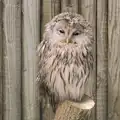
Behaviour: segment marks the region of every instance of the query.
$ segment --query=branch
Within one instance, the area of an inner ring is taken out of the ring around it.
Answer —
[[[80,103],[76,102],[68,101],[63,102],[58,108],[56,112],[56,114],[54,120],[86,120],[84,119],[88,118],[92,108],[93,108],[95,104],[93,100],[89,97],[85,95],[81,102]]]

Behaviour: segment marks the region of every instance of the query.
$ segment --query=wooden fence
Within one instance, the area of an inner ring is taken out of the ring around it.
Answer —
[[[92,76],[94,83],[94,90],[96,94],[96,105],[93,114],[90,119],[93,120],[120,120],[120,0],[0,0],[0,120],[43,120],[40,116],[40,107],[38,104],[38,100],[36,100],[36,90],[35,83],[37,66],[36,65],[36,48],[37,44],[41,41],[44,27],[44,24],[49,21],[52,17],[61,12],[62,12],[67,5],[72,5],[75,11],[83,15],[92,25],[94,29],[95,44],[94,55],[95,60],[94,67],[94,73]],[[48,107],[46,115],[45,120],[51,120],[52,116],[48,105]]]

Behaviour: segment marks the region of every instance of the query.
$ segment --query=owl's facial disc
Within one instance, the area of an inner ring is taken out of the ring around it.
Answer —
[[[73,43],[73,41],[72,40],[68,38],[68,39],[65,40],[65,43],[70,44],[68,43]]]
[[[67,21],[66,20],[62,20],[58,22],[57,22],[54,28],[53,27],[53,31],[52,40],[56,43],[71,44],[78,44],[77,41],[78,38],[79,40],[82,33],[82,29],[76,25],[71,24]]]

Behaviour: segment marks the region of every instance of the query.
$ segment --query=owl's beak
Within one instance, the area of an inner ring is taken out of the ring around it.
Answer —
[[[68,44],[73,42],[72,41],[71,39],[66,39],[66,43]]]

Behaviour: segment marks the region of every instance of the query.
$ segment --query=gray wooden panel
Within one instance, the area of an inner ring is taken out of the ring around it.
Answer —
[[[86,0],[81,0],[81,2],[79,6],[81,7],[79,7],[80,11],[80,13],[83,17],[84,16],[85,19],[91,24],[93,28],[93,32],[95,41],[95,44],[93,46],[93,50],[94,60],[93,73],[91,78],[90,81],[91,85],[90,83],[91,86],[88,87],[91,89],[88,90],[88,94],[91,95],[94,93],[95,94],[96,79],[96,5],[95,0],[90,0],[92,1]],[[94,88],[93,86],[94,84]]]
[[[43,0],[43,3],[42,8],[43,6],[42,15],[42,24],[41,22],[42,26],[41,24],[42,32],[41,36],[42,35],[43,37],[44,27],[45,29],[45,24],[51,20],[52,18],[51,11],[52,13],[51,4],[51,0]]]
[[[77,14],[78,10],[78,0],[61,0],[61,11],[64,12],[76,12]]]
[[[4,63],[5,61],[4,70],[5,68],[4,75],[5,76],[4,79],[4,114],[3,119],[6,120],[21,120],[21,1],[19,0],[4,0],[4,10],[3,17],[4,15],[3,21],[4,35],[3,33],[4,45]]]
[[[108,40],[109,38],[108,45],[108,73],[109,71],[108,78],[108,120],[120,120],[120,0],[109,0],[108,13]]]
[[[71,5],[71,0],[61,0],[61,10],[62,12],[66,12],[67,11],[66,8],[67,7]]]
[[[36,81],[37,65],[36,49],[39,41],[40,41],[40,4],[40,0],[23,0],[23,5],[22,9],[23,13],[23,27],[22,32],[23,30],[22,36],[23,34],[22,45],[22,65],[22,100],[22,105],[23,111],[22,109],[23,116],[22,120],[39,120],[40,116],[39,113],[39,109],[38,96],[37,98],[38,93],[36,85]]]
[[[99,1],[97,1],[97,120],[107,120],[107,86],[108,78],[107,80],[108,72],[108,60],[107,62],[108,54],[108,44],[107,23],[108,18],[107,13],[107,1],[103,0]]]
[[[2,87],[3,89],[2,85],[3,87],[3,48],[2,50],[3,46],[3,41],[2,36],[3,32],[2,25],[2,17],[3,9],[2,11],[3,6],[2,5],[2,1],[0,0],[0,120],[2,120],[3,110],[2,111],[3,107],[3,93],[2,95],[3,92]]]
[[[79,14],[82,14],[87,21],[90,22],[91,26],[92,24],[93,30],[94,35],[95,43],[93,46],[94,61],[93,70],[92,75],[91,73],[90,79],[88,85],[89,83],[89,87],[86,87],[86,95],[87,93],[90,97],[91,96],[95,97],[96,91],[96,0],[83,0],[79,1],[79,10],[77,10],[81,13]],[[93,115],[89,118],[92,120],[95,120],[96,119],[95,116],[95,108],[93,111]]]
[[[80,0],[72,0],[71,3],[71,4],[73,8],[74,12],[78,13],[78,9],[79,5],[78,3],[80,3],[78,1]]]
[[[51,15],[52,19],[53,17],[61,12],[61,1],[59,0],[51,0]]]
[[[47,23],[56,15],[60,13],[60,3],[61,5],[60,0],[44,0],[43,3],[43,7],[42,22],[42,37],[43,35],[46,22]],[[44,106],[43,115],[43,120],[52,120],[54,118],[54,114],[52,110],[51,105],[50,105],[48,97],[46,97],[46,104],[42,106]]]

